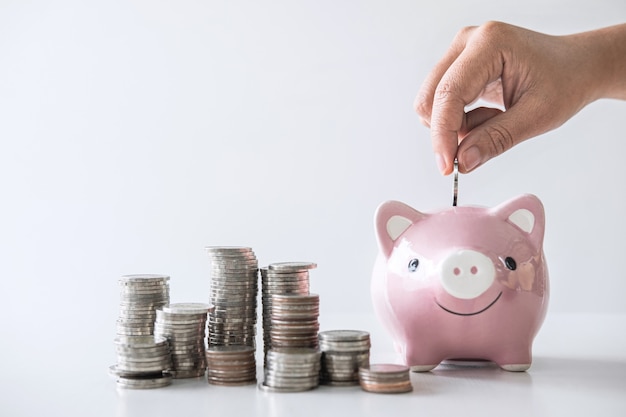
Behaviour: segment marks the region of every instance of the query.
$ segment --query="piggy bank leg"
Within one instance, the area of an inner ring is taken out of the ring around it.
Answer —
[[[529,369],[531,365],[532,364],[528,363],[526,364],[507,364],[499,365],[502,369],[507,371],[514,372],[521,372],[525,371]]]
[[[493,358],[493,360],[498,366],[504,370],[512,372],[522,372],[527,370],[530,368],[532,360],[531,356],[530,349],[525,350],[517,352],[508,352],[500,357]]]
[[[427,372],[433,369],[438,366],[443,359],[437,355],[427,352],[414,349],[407,347],[404,355],[405,357],[404,359],[407,366],[409,366],[412,372]]]

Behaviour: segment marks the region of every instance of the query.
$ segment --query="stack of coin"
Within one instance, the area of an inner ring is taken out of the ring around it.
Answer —
[[[255,346],[256,324],[256,312],[258,285],[258,262],[252,249],[245,247],[223,247],[214,246],[206,248],[211,260],[211,285],[210,302],[215,308],[209,315],[208,328],[208,346],[240,345]]]
[[[359,368],[359,378],[362,389],[369,392],[380,393],[403,393],[412,391],[412,387],[410,379],[409,367],[403,365],[389,364],[375,364]]]
[[[154,323],[157,309],[169,303],[169,276],[164,275],[146,274],[136,274],[134,275],[123,275],[119,281],[120,287],[120,313],[117,323],[117,335],[121,337],[126,336],[138,336],[153,335]]]
[[[118,386],[125,388],[138,388],[142,389],[163,387],[171,384],[172,376],[167,372],[171,367],[171,357],[167,338],[151,336],[133,336],[119,337],[114,340],[117,353],[117,364],[110,367],[111,374],[116,376]]]
[[[331,330],[319,332],[319,347],[322,352],[321,367],[321,381],[323,384],[340,386],[345,385],[359,385],[359,368],[369,366],[370,336],[368,332],[355,330]]]
[[[318,320],[319,312],[319,296],[316,294],[302,295],[288,295],[272,295],[270,340],[272,348],[318,348],[318,338],[319,324]]]
[[[206,352],[207,366],[208,368],[207,375],[208,383],[216,385],[226,385],[230,386],[237,385],[244,385],[256,383],[256,371],[255,348],[250,346],[242,345],[231,345],[227,346],[217,346],[209,347]]]
[[[156,336],[164,337],[169,340],[172,362],[171,374],[175,378],[190,378],[204,376],[206,369],[205,347],[204,343],[207,314],[210,310],[210,305],[199,303],[174,303],[157,310],[154,330]]]
[[[305,295],[309,294],[309,270],[316,268],[317,264],[310,262],[282,262],[270,264],[267,268],[261,268],[262,286],[262,299],[263,311],[262,315],[264,350],[265,354],[272,348],[271,337],[272,322],[271,318],[272,304],[272,297],[275,295],[294,294]]]
[[[291,348],[287,349],[272,349],[267,352],[266,361],[266,365],[264,373],[264,382],[258,386],[265,391],[290,392],[295,392],[311,390],[319,385],[319,377],[321,352],[319,350],[307,348]]]

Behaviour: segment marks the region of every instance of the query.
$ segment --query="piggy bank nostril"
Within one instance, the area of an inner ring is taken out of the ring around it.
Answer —
[[[472,266],[470,270],[471,274],[473,274],[473,275],[477,274],[478,270],[476,266]]]
[[[458,276],[458,274],[459,276],[461,272],[460,269],[455,267],[453,270],[454,275]]]

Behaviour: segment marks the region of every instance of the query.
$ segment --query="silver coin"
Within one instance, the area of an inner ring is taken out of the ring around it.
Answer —
[[[299,391],[303,391],[311,389],[317,387],[319,384],[319,376],[300,378],[280,378],[282,377],[277,378],[267,375],[264,378],[264,383],[266,386],[274,388],[287,389]]]
[[[163,307],[162,310],[165,313],[175,314],[196,315],[204,315],[212,310],[212,306],[204,303],[173,303]]]
[[[158,289],[136,289],[128,287],[124,287],[119,290],[120,297],[127,300],[140,299],[154,298],[157,301],[163,298],[167,298],[169,295],[169,287]]]
[[[287,304],[319,304],[319,294],[294,295],[283,294],[279,295],[278,294],[273,296],[273,298],[276,303]]]
[[[117,382],[118,387],[129,389],[151,389],[164,387],[170,385],[172,381],[172,377],[170,375],[164,376],[159,377],[155,378],[151,377],[147,378],[135,377],[118,377]]]
[[[233,299],[233,298],[237,299],[241,299],[248,300],[252,299],[256,300],[257,296],[257,291],[254,290],[250,291],[241,291],[243,290],[234,291],[229,289],[225,289],[223,288],[212,288],[210,292],[211,297],[220,299],[222,298]]]
[[[175,330],[159,328],[155,327],[155,335],[167,337],[170,341],[183,340],[196,340],[204,338],[204,326],[199,333],[199,331],[195,329],[187,330]]]
[[[370,340],[370,335],[367,331],[351,330],[328,330],[326,331],[320,332],[319,337],[321,341],[335,342],[358,341],[363,341]]]
[[[169,367],[169,363],[156,364],[152,366],[145,365],[136,365],[122,364],[118,363],[117,368],[119,372],[124,372],[128,375],[131,375],[131,372],[135,372],[135,376],[139,376],[146,373],[154,373],[165,370]]]
[[[167,275],[155,274],[129,274],[127,275],[123,275],[120,280],[126,282],[154,282],[167,281],[171,278]]]
[[[359,368],[359,375],[361,379],[377,382],[410,380],[410,371],[408,367],[402,365],[380,364],[374,364],[369,366],[363,366]]]
[[[170,350],[169,342],[167,345],[163,346],[145,347],[139,348],[120,345],[115,345],[115,350],[118,355],[125,355],[131,357],[137,355],[143,356],[156,355],[167,355]]]
[[[454,160],[454,166],[453,177],[454,175],[453,184],[453,199],[452,206],[455,207],[457,206],[458,194],[458,179],[459,175],[458,164],[458,160],[456,157]]]
[[[196,320],[184,320],[184,316],[179,319],[173,320],[169,319],[165,319],[157,317],[154,322],[155,326],[159,325],[165,328],[170,328],[174,329],[181,328],[181,329],[186,328],[199,328],[204,326],[208,319]]]
[[[292,361],[297,362],[310,360],[311,361],[318,361],[321,357],[321,352],[317,350],[313,349],[308,349],[305,348],[301,349],[279,349],[268,351],[268,357],[270,357],[285,361]]]
[[[204,369],[194,369],[192,370],[175,370],[169,371],[172,377],[175,379],[196,378],[205,376],[206,370]]]
[[[135,278],[131,277],[130,279],[121,278],[117,281],[121,288],[134,288],[138,289],[145,288],[160,288],[169,287],[169,278],[165,279]]]
[[[155,333],[157,328],[160,332],[187,333],[203,333],[205,327],[206,321],[197,322],[195,323],[191,322],[187,323],[173,322],[167,322],[155,321]]]
[[[211,253],[223,253],[221,252],[230,253],[248,253],[253,252],[252,248],[245,246],[205,246],[205,250]]]
[[[286,393],[301,392],[311,390],[317,388],[317,385],[303,388],[299,387],[284,388],[272,387],[267,385],[263,382],[261,382],[257,385],[260,390],[265,392],[282,393]]]
[[[280,262],[276,263],[268,264],[268,271],[301,271],[306,270],[313,269],[317,268],[317,264],[313,262]]]
[[[339,381],[327,380],[321,379],[320,384],[327,386],[341,387],[345,387],[358,386],[359,384],[358,378],[357,380],[343,381]]]
[[[125,346],[134,348],[143,347],[152,347],[164,345],[168,345],[167,339],[162,337],[148,336],[138,336],[134,337],[116,337],[113,342],[117,345]]]

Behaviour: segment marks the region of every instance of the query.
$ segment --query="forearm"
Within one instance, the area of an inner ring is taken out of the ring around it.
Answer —
[[[581,62],[581,70],[586,73],[585,77],[586,83],[589,88],[588,97],[589,102],[602,98],[626,99],[626,24],[623,24],[572,35],[566,37],[580,48],[584,62]]]

